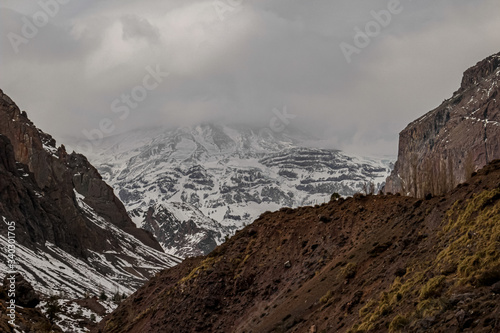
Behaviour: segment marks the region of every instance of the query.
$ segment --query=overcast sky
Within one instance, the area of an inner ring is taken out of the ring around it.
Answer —
[[[58,138],[68,135],[79,135],[102,126],[109,135],[143,126],[160,125],[173,126],[195,124],[208,121],[229,123],[252,122],[266,127],[274,116],[273,109],[285,110],[296,117],[289,124],[326,139],[325,145],[363,154],[396,154],[398,134],[408,123],[437,106],[459,87],[463,71],[480,60],[500,50],[500,2],[496,0],[450,0],[440,1],[382,0],[363,1],[301,0],[213,0],[203,1],[181,0],[43,0],[39,1],[0,0],[0,89],[12,97],[39,127]],[[368,41],[359,38],[367,27],[370,35]],[[380,14],[377,22],[372,11]]]

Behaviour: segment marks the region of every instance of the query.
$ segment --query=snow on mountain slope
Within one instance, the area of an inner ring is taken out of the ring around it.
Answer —
[[[119,250],[100,253],[90,250],[86,259],[76,257],[66,252],[52,243],[46,242],[36,249],[31,249],[20,244],[16,244],[16,269],[22,272],[26,279],[36,285],[36,290],[45,295],[61,293],[70,297],[80,297],[88,292],[97,295],[103,291],[108,294],[112,294],[116,292],[131,294],[151,276],[165,268],[174,266],[181,261],[177,258],[145,246],[134,237],[126,233],[98,216],[87,206],[82,201],[81,203],[89,213],[89,218],[101,228],[112,232],[120,241]],[[0,260],[0,271],[5,272],[12,271],[9,267],[7,253],[2,252]],[[4,235],[0,235],[0,248],[7,248],[8,240]],[[2,223],[11,222],[1,216]]]
[[[88,157],[97,167],[106,182],[110,184],[125,205],[134,222],[139,226],[153,233],[167,252],[184,257],[192,255],[206,254],[230,234],[257,218],[263,212],[276,210],[285,206],[292,207],[318,204],[329,200],[331,194],[335,192],[348,196],[360,191],[366,183],[373,182],[377,190],[382,185],[391,169],[392,159],[367,159],[347,155],[337,150],[309,148],[301,147],[301,142],[311,138],[295,132],[276,133],[246,126],[226,126],[205,124],[199,126],[169,130],[161,128],[131,132],[107,138],[96,144],[97,150]]]
[[[206,216],[197,208],[192,204],[180,202],[168,202],[163,204],[156,204],[150,207],[144,212],[142,208],[138,208],[130,212],[134,219],[138,221],[144,221],[143,228],[151,232],[156,235],[157,239],[163,246],[166,253],[181,256],[189,256],[195,251],[201,253],[205,253],[209,252],[224,241],[225,236],[232,233],[233,228],[225,226]]]

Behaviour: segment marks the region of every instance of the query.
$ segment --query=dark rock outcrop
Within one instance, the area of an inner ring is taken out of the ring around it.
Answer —
[[[398,160],[391,175],[387,180],[385,188],[386,193],[399,193],[423,198],[427,194],[442,194],[468,179],[473,172],[481,168],[493,160],[500,158],[500,101],[499,97],[500,87],[500,53],[487,58],[465,72],[460,89],[454,93],[450,99],[444,101],[442,105],[408,125],[400,134]]]
[[[229,233],[230,229],[221,225],[215,221],[203,216],[201,212],[188,204],[178,203],[169,204],[170,207],[175,207],[180,210],[184,208],[188,211],[198,213],[197,219],[198,224],[191,219],[185,221],[181,221],[171,212],[165,207],[161,205],[157,205],[150,207],[144,215],[144,223],[143,228],[148,231],[157,236],[158,241],[166,247],[167,251],[172,250],[173,254],[182,257],[187,257],[203,255],[212,251],[217,245],[217,240],[222,238],[221,231]],[[193,247],[192,240],[196,238],[196,243]],[[197,225],[201,223],[203,227]],[[170,245],[167,248],[166,244]]]

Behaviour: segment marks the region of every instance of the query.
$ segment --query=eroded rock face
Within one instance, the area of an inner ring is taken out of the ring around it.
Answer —
[[[493,160],[500,158],[500,102],[499,98],[500,62],[500,52],[483,60],[465,72],[460,89],[454,93],[450,99],[444,101],[442,105],[411,123],[400,134],[398,158],[391,176],[387,179],[385,191],[389,193],[399,193],[419,197],[423,197],[427,194],[439,195],[453,188],[457,185],[467,180],[473,172],[481,168]]]

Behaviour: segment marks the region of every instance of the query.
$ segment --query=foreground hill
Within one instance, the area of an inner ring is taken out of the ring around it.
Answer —
[[[182,264],[158,274],[117,308],[111,315],[101,322],[98,332],[386,332],[390,331],[427,332],[451,332],[459,330],[483,332],[491,332],[500,330],[500,226],[500,161],[495,161],[476,174],[473,178],[444,196],[424,200],[394,195],[367,196],[357,195],[352,198],[335,200],[320,206],[292,209],[286,208],[274,213],[266,213],[207,256],[185,260]]]
[[[464,74],[460,88],[454,93],[452,97],[446,100],[438,107],[408,125],[400,134],[398,158],[391,176],[387,180],[386,191],[419,197],[423,197],[427,194],[443,194],[468,178],[473,171],[481,168],[492,160],[500,158],[500,52],[487,58],[467,70]]]

